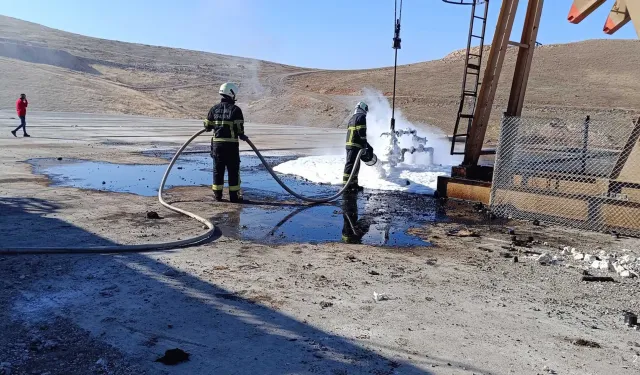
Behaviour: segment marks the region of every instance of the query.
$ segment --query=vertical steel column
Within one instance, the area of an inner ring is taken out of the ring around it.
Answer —
[[[481,87],[476,111],[470,132],[465,145],[465,155],[463,163],[464,166],[476,166],[482,150],[482,147],[496,92],[499,80],[515,18],[519,0],[504,0],[501,9],[484,76]]]
[[[521,116],[529,77],[540,23],[544,0],[529,0],[520,44],[513,79],[507,111],[507,116]]]

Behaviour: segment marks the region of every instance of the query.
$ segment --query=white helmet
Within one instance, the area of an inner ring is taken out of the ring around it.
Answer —
[[[221,85],[219,90],[219,94],[222,95],[228,96],[234,100],[236,99],[236,96],[239,90],[237,85],[233,83],[225,83]]]
[[[358,102],[355,108],[356,112],[357,112],[358,109],[362,109],[363,111],[368,112],[368,105],[364,102],[360,101],[362,102]]]

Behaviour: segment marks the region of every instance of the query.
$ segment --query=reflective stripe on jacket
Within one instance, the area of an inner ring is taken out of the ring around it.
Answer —
[[[367,147],[366,128],[366,112],[360,109],[358,109],[348,122],[348,129],[346,143],[346,149],[357,148],[359,149]]]
[[[234,104],[233,100],[225,98],[222,98],[221,102],[210,109],[207,118],[204,122],[204,126],[212,129],[213,133],[212,142],[238,142],[238,136],[244,134],[244,121],[243,114],[240,108]]]

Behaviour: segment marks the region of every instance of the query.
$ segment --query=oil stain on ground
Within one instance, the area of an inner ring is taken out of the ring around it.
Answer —
[[[407,230],[431,222],[448,220],[439,208],[437,201],[427,195],[381,192],[369,192],[346,195],[336,203],[311,206],[297,206],[282,204],[283,199],[290,199],[282,188],[275,182],[255,156],[243,155],[241,167],[243,191],[253,201],[264,202],[259,204],[245,204],[239,210],[217,216],[213,220],[226,236],[269,244],[338,242],[399,247],[408,246],[428,246],[429,244],[418,237],[407,234]],[[64,186],[103,191],[129,193],[146,196],[154,196],[167,165],[132,165],[80,160],[33,159],[29,161],[35,173],[49,176],[53,186]],[[204,155],[186,155],[177,162],[167,182],[167,188],[179,186],[210,186],[212,177],[211,159]],[[336,193],[340,187],[311,183],[297,178],[280,175],[284,182],[294,190],[304,195],[320,197]],[[266,158],[270,164],[275,165],[295,157],[276,157]]]

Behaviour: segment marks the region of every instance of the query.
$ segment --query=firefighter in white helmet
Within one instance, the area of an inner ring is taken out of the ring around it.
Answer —
[[[343,176],[343,184],[346,184],[356,163],[358,154],[360,150],[364,150],[361,159],[364,161],[370,161],[373,155],[373,148],[367,143],[366,132],[367,128],[366,123],[366,118],[369,108],[367,104],[363,102],[357,102],[354,113],[348,123],[348,129],[346,143],[346,161]],[[363,190],[358,183],[358,179],[359,167],[355,174],[347,191],[355,192]]]
[[[211,143],[211,155],[213,159],[213,189],[215,201],[222,201],[225,168],[228,174],[229,200],[234,203],[243,201],[240,190],[240,168],[239,139],[244,141],[247,139],[244,133],[244,120],[242,110],[235,103],[239,87],[233,83],[225,83],[220,86],[219,93],[221,97],[221,101],[210,109],[204,124],[207,131],[213,131]]]

